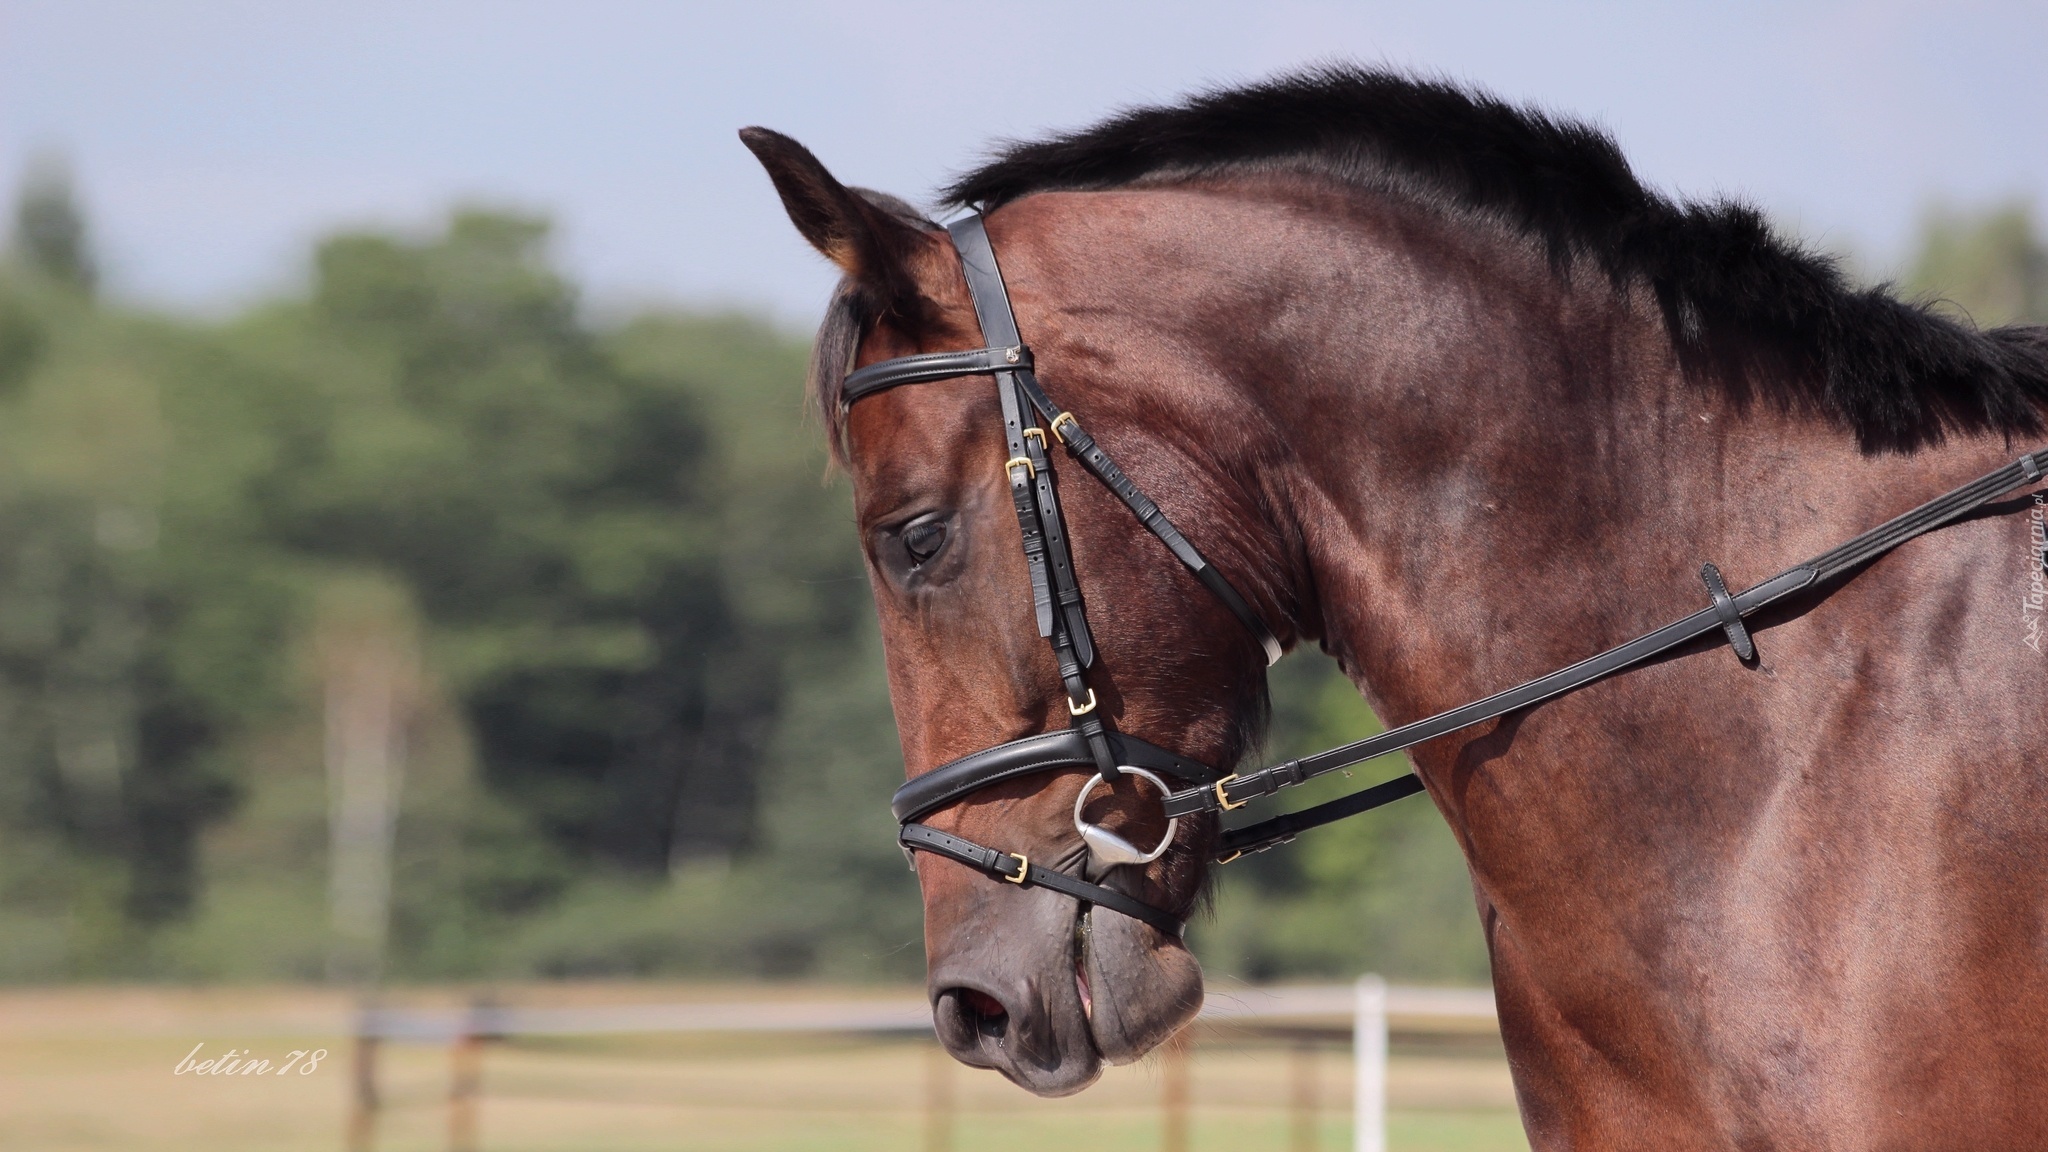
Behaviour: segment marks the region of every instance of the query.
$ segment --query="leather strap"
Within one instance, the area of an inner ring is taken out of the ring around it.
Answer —
[[[1166,811],[1170,817],[1229,808],[1332,771],[1411,746],[1525,708],[1631,666],[1718,626],[1718,617],[1710,607],[1688,617],[1575,664],[1477,701],[1345,746],[1255,772],[1236,775],[1207,790],[1176,793],[1167,798]],[[1736,597],[1737,606],[1745,613],[1815,582],[1814,571],[1802,565]]]
[[[1260,852],[1292,841],[1303,831],[1385,805],[1425,790],[1423,782],[1411,771],[1398,777],[1301,812],[1286,814],[1243,827],[1225,830],[1218,843],[1216,861],[1227,863],[1241,856]]]
[[[1095,652],[1059,506],[1043,429],[1038,428],[1021,383],[1031,374],[1027,369],[998,368],[993,372],[1004,422],[1007,456],[1004,466],[1023,537],[1040,634],[1048,640],[1075,721],[1074,729],[1082,739],[1099,774],[1113,780],[1121,772],[1107,742],[1107,728],[1096,708],[1096,697],[1085,681],[1085,670],[1094,663]],[[1000,271],[979,215],[971,215],[949,226],[983,335],[994,346],[1022,344]]]
[[[1144,527],[1164,543],[1175,557],[1210,590],[1259,642],[1269,667],[1285,653],[1277,638],[1225,577],[1185,538],[1151,499],[1147,498],[1070,413],[1057,410],[1030,373],[1022,373],[1019,378],[1034,406],[1053,424],[1053,430],[1075,458],[1131,510]]]
[[[1029,369],[998,366],[991,371],[996,380],[1004,418],[1009,461],[1029,460],[1030,467],[1010,465],[1013,488],[1020,479],[1030,488],[1029,505],[1037,522],[1043,551],[1026,557],[1036,567],[1042,564],[1052,611],[1063,621],[1065,645],[1071,646],[1073,662],[1083,669],[1093,665],[1094,651],[1068,546],[1043,435],[1021,390]],[[1022,346],[996,258],[979,214],[971,214],[948,226],[983,334],[992,346]],[[1085,687],[1077,691],[1078,679],[1063,670],[1072,703],[1078,708],[1084,701]],[[1041,613],[1041,635],[1052,641],[1056,651],[1063,646],[1059,630],[1045,628],[1046,615]],[[1027,501],[1019,499],[1020,523]]]
[[[1720,613],[1712,606],[1582,661],[1479,700],[1348,745],[1250,773],[1232,775],[1214,786],[1175,793],[1166,798],[1166,815],[1176,817],[1226,809],[1332,771],[1409,747],[1544,701],[1630,667],[1679,644],[1721,627]],[[1731,598],[1738,617],[1746,617],[1779,599],[1846,573],[1906,541],[1932,530],[2040,476],[2048,448],[2028,455],[1880,525],[1811,560],[1781,573]],[[1344,802],[1338,801],[1292,815],[1296,822]],[[1344,811],[1299,826],[1311,827],[1352,813]]]
[[[899,835],[899,843],[906,849],[936,854],[972,867],[987,875],[1026,887],[1036,886],[1055,891],[1089,905],[1103,907],[1148,924],[1169,937],[1180,938],[1185,922],[1168,912],[1110,888],[1099,886],[1029,862],[1027,857],[996,850],[922,824],[905,824]]]
[[[1094,765],[1094,758],[1081,731],[1071,728],[1016,739],[960,758],[912,778],[898,788],[891,800],[892,813],[900,823],[916,820],[999,781],[1054,769]],[[1105,735],[1113,757],[1120,766],[1143,768],[1193,785],[1215,781],[1222,773],[1126,733],[1110,732]]]
[[[1004,347],[991,347],[973,350],[922,354],[882,361],[854,371],[845,378],[842,387],[842,402],[848,404],[876,392],[903,385],[946,379],[966,375],[988,374],[1006,368],[1031,368],[1031,351],[1020,343]]]
[[[1738,659],[1746,664],[1756,659],[1756,648],[1750,635],[1717,567],[1709,561],[1702,566],[1701,575],[1712,599],[1714,611]]]

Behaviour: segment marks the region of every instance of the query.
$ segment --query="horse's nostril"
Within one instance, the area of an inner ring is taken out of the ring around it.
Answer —
[[[972,1018],[976,1031],[984,1037],[1000,1039],[1007,1025],[1007,1013],[1001,1003],[991,996],[976,990],[964,989],[961,993],[962,1000]]]

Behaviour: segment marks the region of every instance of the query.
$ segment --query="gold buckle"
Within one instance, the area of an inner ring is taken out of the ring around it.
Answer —
[[[1045,430],[1035,427],[1025,428],[1021,436],[1026,439],[1036,438],[1042,450],[1046,447]]]
[[[1018,466],[1026,467],[1028,478],[1035,478],[1035,467],[1028,457],[1020,456],[1006,461],[1003,470],[1007,476]]]
[[[1097,706],[1097,701],[1093,689],[1089,687],[1086,705],[1076,707],[1070,697],[1067,702],[1071,716],[1077,717],[1094,711]]]
[[[1251,799],[1234,803],[1229,800],[1225,789],[1226,785],[1239,779],[1239,774],[1234,773],[1215,783],[1213,790],[1223,811],[1230,811],[1245,807]]]
[[[1221,858],[1216,861],[1216,866],[1226,865],[1242,857],[1245,853],[1241,850],[1237,850],[1232,852],[1229,856]]]
[[[1055,436],[1059,438],[1062,444],[1067,443],[1066,437],[1060,432],[1062,422],[1078,425],[1077,421],[1070,412],[1062,411],[1053,420],[1050,425],[1051,430]]]
[[[1027,855],[1020,853],[1012,853],[1019,863],[1016,875],[1002,875],[1002,879],[1013,884],[1022,885],[1028,877],[1030,863]]]

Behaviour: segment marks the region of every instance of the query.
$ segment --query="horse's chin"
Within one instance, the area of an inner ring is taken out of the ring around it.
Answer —
[[[1099,911],[1091,913],[1076,973],[1077,993],[1084,1002],[1089,1034],[1102,1061],[1116,1066],[1136,1061],[1194,1019],[1203,1001],[1202,973],[1198,962],[1180,940],[1169,940],[1133,919]]]

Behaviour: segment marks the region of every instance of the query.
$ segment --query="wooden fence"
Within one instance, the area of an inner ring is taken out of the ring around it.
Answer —
[[[518,1037],[647,1034],[745,1034],[932,1035],[931,1009],[922,999],[829,1002],[795,1001],[679,1003],[563,1008],[521,1007],[478,1002],[465,1009],[438,1010],[369,1006],[359,1013],[355,1030],[353,1101],[346,1140],[352,1152],[373,1152],[379,1106],[378,1053],[386,1043],[437,1044],[449,1049],[448,1135],[451,1152],[475,1152],[485,1047],[492,1041]],[[1496,1018],[1491,990],[1389,986],[1375,975],[1350,985],[1211,990],[1197,1023],[1249,1034],[1275,1034],[1298,1039],[1297,1060],[1312,1060],[1310,1041],[1349,1038],[1354,1052],[1354,1152],[1385,1152],[1386,1062],[1390,1021],[1408,1033]],[[1162,1057],[1162,1144],[1166,1152],[1184,1152],[1188,1142],[1189,1060],[1197,1029],[1190,1027],[1168,1044]],[[954,1115],[953,1062],[935,1047],[926,1063],[925,1146],[928,1152],[951,1152]],[[1297,1069],[1289,1105],[1296,1147],[1312,1146],[1317,1107],[1311,1068]]]

